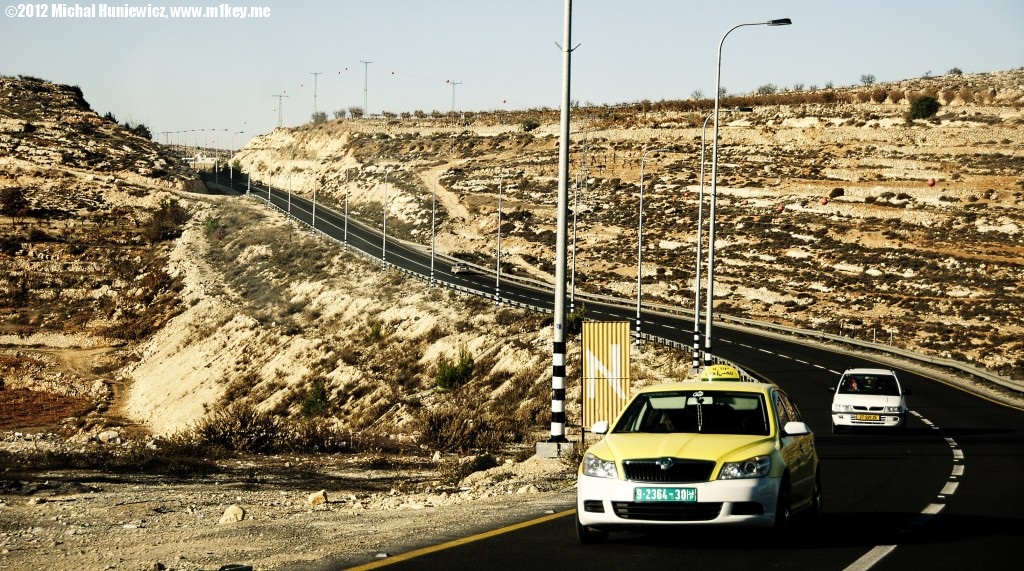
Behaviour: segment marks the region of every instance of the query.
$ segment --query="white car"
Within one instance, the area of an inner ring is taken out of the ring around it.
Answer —
[[[832,425],[832,432],[837,433],[848,427],[905,427],[907,408],[906,397],[910,392],[901,385],[894,370],[875,368],[854,368],[845,371],[833,391],[833,399],[831,407]]]

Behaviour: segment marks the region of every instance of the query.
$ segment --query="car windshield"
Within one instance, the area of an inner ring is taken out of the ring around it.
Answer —
[[[769,435],[769,425],[762,395],[757,393],[698,390],[694,391],[673,391],[645,393],[637,396],[623,413],[612,432],[617,433],[691,433]]]
[[[892,375],[884,374],[851,374],[845,376],[840,384],[838,393],[843,394],[858,394],[873,395],[896,396],[900,394],[899,386],[896,380]]]

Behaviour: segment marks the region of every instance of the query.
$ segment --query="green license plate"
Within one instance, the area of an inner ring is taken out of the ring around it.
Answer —
[[[638,487],[634,489],[634,501],[639,502],[697,502],[697,488],[677,488],[655,487]]]

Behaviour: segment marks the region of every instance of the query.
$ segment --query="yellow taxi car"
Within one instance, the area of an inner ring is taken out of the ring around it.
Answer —
[[[576,528],[581,543],[603,542],[611,531],[652,529],[662,526],[699,525],[731,525],[787,529],[792,514],[802,511],[819,516],[822,508],[819,464],[813,434],[792,401],[778,386],[769,383],[726,381],[659,384],[644,388],[631,399],[610,428],[607,421],[596,422],[591,431],[605,436],[586,451],[578,471]]]

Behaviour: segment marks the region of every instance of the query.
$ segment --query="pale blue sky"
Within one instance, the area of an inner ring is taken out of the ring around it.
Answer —
[[[241,145],[246,138],[272,130],[278,123],[278,94],[284,94],[283,121],[288,127],[308,121],[313,111],[313,72],[317,72],[317,109],[328,112],[363,105],[365,80],[368,111],[450,111],[453,97],[456,110],[558,108],[560,103],[563,0],[374,0],[298,1],[246,0],[244,6],[269,6],[271,17],[259,19],[199,18],[135,19],[55,18],[52,9],[47,18],[0,17],[0,75],[24,74],[81,87],[96,112],[113,112],[119,120],[145,123],[154,132],[210,128],[224,133],[220,146]],[[955,67],[971,74],[1024,67],[1024,3],[1020,0],[978,0],[970,3],[948,0],[789,0],[576,0],[573,4],[572,100],[585,103],[612,104],[642,100],[688,99],[696,89],[713,96],[717,47],[724,33],[736,24],[790,17],[792,27],[743,26],[729,34],[723,49],[722,84],[730,93],[747,93],[766,83],[781,87],[859,84],[862,75],[871,74],[880,82],[943,74]],[[224,1],[199,3],[182,0],[122,0],[109,6],[149,6],[218,5]],[[6,10],[17,9],[12,0],[1,0]]]

